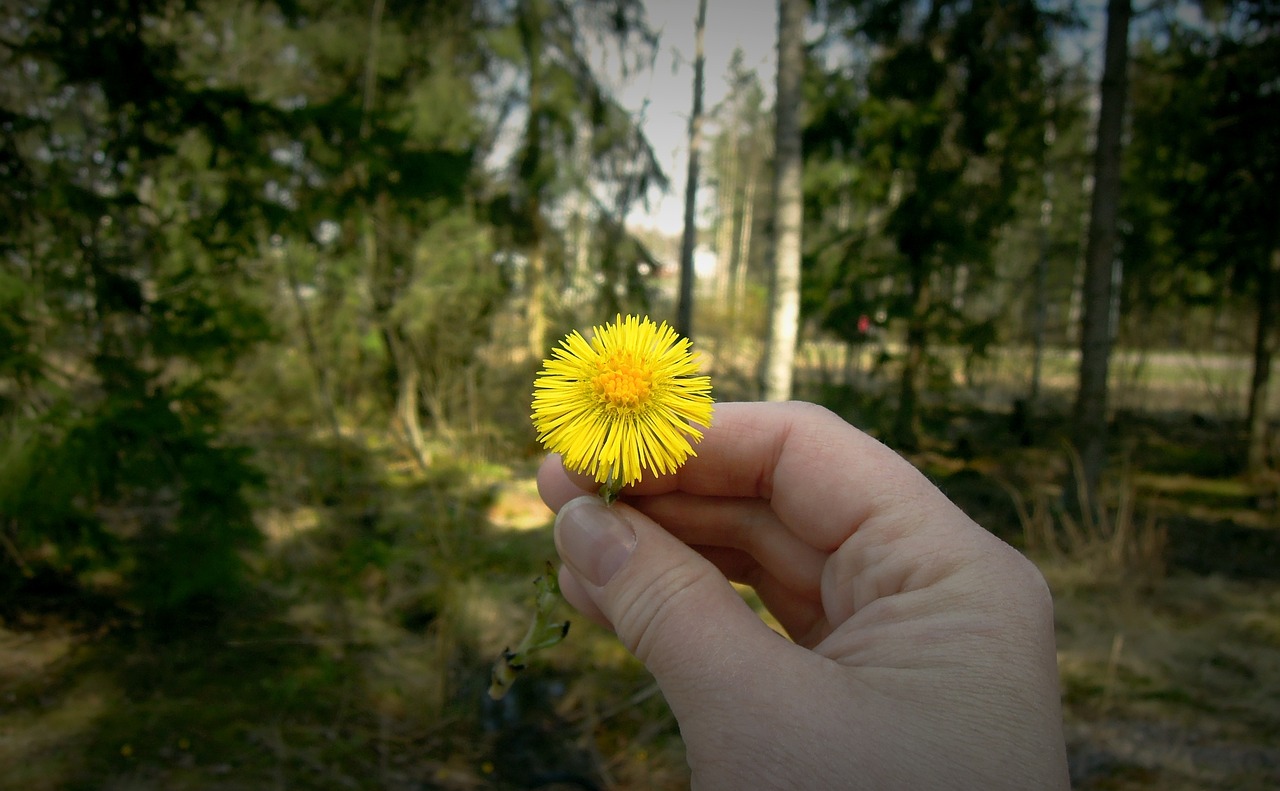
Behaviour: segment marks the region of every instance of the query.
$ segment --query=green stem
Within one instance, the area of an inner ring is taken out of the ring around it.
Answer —
[[[611,473],[609,477],[599,490],[599,495],[607,506],[612,504],[617,500],[624,485],[622,481],[615,479]]]
[[[491,671],[491,682],[488,692],[492,700],[502,699],[510,689],[519,673],[528,667],[528,657],[538,651],[552,647],[562,641],[568,633],[570,622],[551,622],[551,615],[561,597],[555,567],[547,561],[545,573],[534,582],[537,589],[534,619],[516,650],[504,649]]]

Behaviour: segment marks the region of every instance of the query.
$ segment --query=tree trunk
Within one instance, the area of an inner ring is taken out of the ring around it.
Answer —
[[[534,238],[526,249],[526,287],[527,299],[526,310],[527,342],[531,359],[537,360],[546,355],[549,326],[546,305],[546,281],[547,277],[546,266],[545,245],[540,233],[534,232]],[[539,220],[534,219],[532,224],[537,225]]]
[[[1257,288],[1257,324],[1254,342],[1253,369],[1250,386],[1247,419],[1248,430],[1247,445],[1247,471],[1252,475],[1263,473],[1268,466],[1269,432],[1268,408],[1274,347],[1277,273],[1280,268],[1280,250],[1274,250],[1269,265],[1264,265],[1259,270]]]
[[[575,130],[574,151],[575,178],[582,180],[572,193],[569,201],[571,206],[570,241],[572,256],[572,265],[565,291],[571,298],[565,306],[575,311],[585,304],[591,280],[592,202],[588,183],[591,164],[591,152],[594,130],[590,124],[582,124]]]
[[[419,404],[420,372],[415,359],[395,328],[387,327],[383,334],[389,353],[394,361],[397,374],[397,387],[395,415],[409,449],[420,468],[425,471],[431,467],[431,458],[427,450],[421,426]]]
[[[901,375],[898,406],[892,432],[895,446],[902,450],[915,450],[918,445],[918,403],[919,375],[924,367],[928,336],[928,309],[932,299],[929,286],[929,273],[925,262],[913,259],[910,263],[911,305],[906,337],[906,354]]]
[[[716,299],[720,305],[726,304],[729,297],[735,262],[739,191],[739,165],[737,129],[732,127],[727,131],[728,141],[718,158],[717,173],[718,224],[716,241],[717,255]]]
[[[385,194],[377,196],[373,205],[368,207],[362,231],[365,266],[370,275],[374,312],[388,356],[388,386],[395,391],[394,421],[402,431],[406,442],[417,463],[425,470],[430,465],[420,421],[418,395],[420,375],[417,365],[398,326],[391,316],[397,293],[397,277],[388,264],[388,255],[381,249],[378,227],[385,211],[386,198]]]
[[[425,470],[430,464],[421,428],[417,396],[419,377],[416,365],[391,317],[404,277],[396,273],[383,247],[381,235],[385,226],[388,198],[386,192],[380,192],[366,203],[362,232],[366,271],[370,273],[374,307],[381,329],[396,387],[396,418],[405,432],[405,438],[418,464]],[[377,60],[380,49],[380,28],[386,0],[376,0],[372,3],[366,61],[363,74],[360,138],[366,141],[372,133],[371,117],[375,104],[377,84]],[[366,186],[370,186],[367,165],[361,165],[360,177]]]
[[[526,92],[527,110],[521,148],[517,156],[517,172],[523,192],[519,214],[523,227],[517,230],[517,240],[525,256],[525,313],[528,351],[534,361],[545,356],[549,322],[547,311],[547,229],[542,210],[544,192],[550,179],[550,169],[545,159],[543,127],[546,108],[546,76],[544,68],[544,41],[542,30],[548,9],[539,2],[519,2],[517,6],[518,30],[527,65]]]
[[[763,362],[763,396],[770,401],[788,400],[792,393],[793,364],[800,320],[800,289],[802,241],[802,159],[800,113],[804,66],[804,25],[807,7],[807,0],[779,0],[779,18],[777,80],[775,104],[776,121],[775,138],[775,225],[774,258],[772,269],[768,337]]]
[[[1074,416],[1075,445],[1080,455],[1084,488],[1090,509],[1097,509],[1098,486],[1106,460],[1108,375],[1113,335],[1112,320],[1114,268],[1117,236],[1117,220],[1121,186],[1122,127],[1127,98],[1128,32],[1132,12],[1130,0],[1110,0],[1108,5],[1104,68],[1101,84],[1101,102],[1094,159],[1094,182],[1083,286],[1083,313],[1081,329],[1079,381]]]
[[[695,50],[693,96],[693,106],[688,128],[689,148],[680,267],[679,290],[675,324],[675,329],[685,337],[692,338],[694,290],[695,281],[694,256],[697,235],[696,220],[696,199],[698,187],[703,116],[703,100],[705,63],[704,40],[707,0],[700,0],[695,21]]]
[[[378,56],[380,49],[381,20],[385,9],[385,0],[374,0],[371,7],[367,51],[362,80],[362,100],[361,121],[359,133],[361,139],[366,140],[370,135],[371,114],[375,101],[377,84]]]
[[[730,279],[729,314],[729,323],[732,337],[737,337],[739,329],[739,320],[746,290],[746,274],[749,266],[754,224],[754,212],[758,172],[758,164],[753,158],[750,163],[743,192],[743,206],[739,229],[738,245],[733,257],[733,268]]]
[[[308,308],[301,292],[301,285],[296,269],[293,250],[287,246],[282,252],[281,258],[293,303],[298,314],[299,327],[302,334],[306,351],[316,382],[317,393],[321,408],[336,444],[341,438],[341,428],[332,393],[329,375],[329,369],[319,348]]]
[[[1044,192],[1039,223],[1038,252],[1036,267],[1032,328],[1033,344],[1032,374],[1027,401],[1027,411],[1029,418],[1038,414],[1041,393],[1043,361],[1048,314],[1048,280],[1049,258],[1051,241],[1050,236],[1054,205],[1053,200],[1053,173],[1046,168],[1042,181]]]

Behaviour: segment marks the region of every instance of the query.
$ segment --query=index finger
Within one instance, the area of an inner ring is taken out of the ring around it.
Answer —
[[[878,512],[894,511],[907,504],[923,513],[949,502],[916,468],[892,450],[824,408],[806,403],[717,403],[712,423],[690,459],[673,475],[645,479],[624,490],[624,495],[652,496],[678,491],[704,496],[760,498],[769,501],[777,516],[814,546],[829,552],[835,550],[862,524]],[[553,508],[559,506],[555,483],[542,486]],[[595,485],[585,479],[573,482],[578,493],[594,491]]]

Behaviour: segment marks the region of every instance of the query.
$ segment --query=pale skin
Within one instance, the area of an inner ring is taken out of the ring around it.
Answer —
[[[550,457],[538,472],[539,491],[555,512],[562,592],[572,605],[616,634],[652,672],[679,723],[695,789],[1068,789],[1050,593],[1035,565],[967,517],[902,457],[818,406],[791,404],[717,404],[713,422],[692,458],[675,475],[646,479],[624,491],[620,502],[606,509],[593,494],[599,486]],[[728,582],[748,583],[791,638],[786,640],[766,626]]]

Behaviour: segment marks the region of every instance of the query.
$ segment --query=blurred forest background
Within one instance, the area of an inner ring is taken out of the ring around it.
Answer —
[[[470,788],[682,788],[688,780],[676,723],[641,666],[585,620],[497,705],[484,696],[491,661],[520,637],[532,612],[533,579],[555,553],[531,477],[541,454],[528,422],[532,377],[557,336],[632,311],[678,322],[702,352],[719,400],[794,397],[820,402],[906,453],[979,521],[1038,560],[1055,590],[1072,771],[1078,788],[1271,788],[1280,782],[1280,396],[1272,378],[1280,281],[1280,6],[1271,1],[781,0],[779,73],[758,74],[735,56],[726,100],[690,109],[691,169],[666,174],[643,132],[644,109],[619,103],[619,82],[651,68],[662,43],[640,0],[4,0],[0,31],[0,787],[17,789]],[[693,186],[684,239],[627,223],[657,191]],[[732,7],[717,3],[702,24],[734,26]]]

